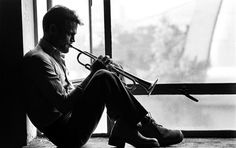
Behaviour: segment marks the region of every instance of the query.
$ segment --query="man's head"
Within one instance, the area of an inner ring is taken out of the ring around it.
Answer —
[[[48,10],[48,12],[44,15],[43,20],[43,26],[44,38],[45,38],[53,45],[59,50],[64,53],[67,53],[69,49],[69,44],[73,43],[74,41],[74,36],[77,32],[77,26],[78,24],[81,25],[83,24],[74,11],[71,10],[63,6],[61,6],[57,5]]]

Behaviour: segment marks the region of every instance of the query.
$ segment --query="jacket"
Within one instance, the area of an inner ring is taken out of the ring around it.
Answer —
[[[32,122],[38,129],[42,129],[48,126],[57,120],[61,116],[70,112],[73,108],[74,103],[79,97],[82,93],[82,89],[80,87],[74,88],[70,81],[68,80],[67,76],[67,72],[61,53],[54,47],[50,43],[43,39],[42,38],[38,45],[32,50],[25,54],[23,61],[23,78],[24,88],[23,95],[26,100],[26,110],[29,117]]]

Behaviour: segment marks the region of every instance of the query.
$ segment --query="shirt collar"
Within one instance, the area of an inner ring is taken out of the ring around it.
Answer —
[[[61,62],[61,60],[64,61],[64,59],[65,55],[61,52],[54,46],[49,42],[45,39],[43,38],[42,38],[39,43],[39,46],[41,46],[42,50],[51,56],[56,60],[59,62]]]

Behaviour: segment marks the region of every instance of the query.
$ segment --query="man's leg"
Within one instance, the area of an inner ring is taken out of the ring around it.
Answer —
[[[106,105],[108,112],[109,116],[113,119],[117,120],[122,121],[122,126],[126,125],[130,127],[133,127],[132,131],[134,131],[132,136],[137,139],[138,136],[138,141],[131,141],[131,144],[136,144],[135,142],[141,143],[145,146],[151,145],[154,146],[158,145],[155,139],[151,138],[151,139],[140,137],[135,129],[138,122],[140,122],[143,117],[148,113],[138,102],[134,97],[134,96],[129,93],[123,85],[119,78],[114,74],[105,70],[99,70],[92,78],[89,82],[85,88],[84,95],[80,98],[78,98],[78,101],[74,107],[74,108],[70,122],[71,127],[77,130],[78,134],[78,137],[82,138],[82,143],[86,142],[96,127],[100,119],[105,106]],[[119,130],[120,129],[124,128],[119,126]]]
[[[105,70],[100,70],[95,74],[85,88],[85,91],[82,98],[78,98],[78,101],[75,106],[72,115],[71,121],[77,124],[85,124],[85,127],[92,126],[96,126],[100,118],[103,111],[105,104],[108,111],[108,115],[113,119],[122,118],[131,124],[136,124],[148,113],[135,99],[124,87],[122,83],[116,75]],[[88,122],[95,125],[87,125]]]

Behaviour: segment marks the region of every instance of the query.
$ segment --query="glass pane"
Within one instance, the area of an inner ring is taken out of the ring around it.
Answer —
[[[92,52],[95,56],[104,55],[105,53],[105,43],[104,38],[105,40],[104,33],[104,13],[103,0],[93,0],[92,3],[92,14],[91,12],[92,18],[92,41],[93,45]]]
[[[132,0],[111,0],[112,35],[113,58],[124,67],[125,70],[141,78],[149,81],[153,81],[158,77],[160,82],[166,83],[187,82],[236,82],[236,77],[235,73],[236,65],[236,41],[235,37],[236,33],[235,24],[236,17],[235,16],[236,5],[234,0],[222,1],[222,6],[220,0],[211,1],[211,0],[200,1],[194,0]]]
[[[198,104],[188,99],[184,96],[180,95],[159,95],[157,96],[136,96],[138,99],[151,114],[153,118],[157,121],[157,123],[169,128],[185,130],[236,130],[236,99],[235,101],[236,96],[213,95],[207,96],[208,95],[194,96],[199,100]]]
[[[38,31],[38,39],[42,38],[43,37],[43,33],[42,24],[43,16],[47,11],[47,6],[46,1],[39,0],[41,1],[36,1],[37,3],[37,21],[38,25],[37,23]]]
[[[210,54],[211,66],[207,69],[207,74],[209,78],[208,80],[212,82],[216,81],[225,82],[236,82],[236,74],[235,76],[236,70],[236,24],[236,1],[234,0],[226,0],[228,1],[223,1],[221,9],[218,18],[219,16],[216,26],[213,40]]]

